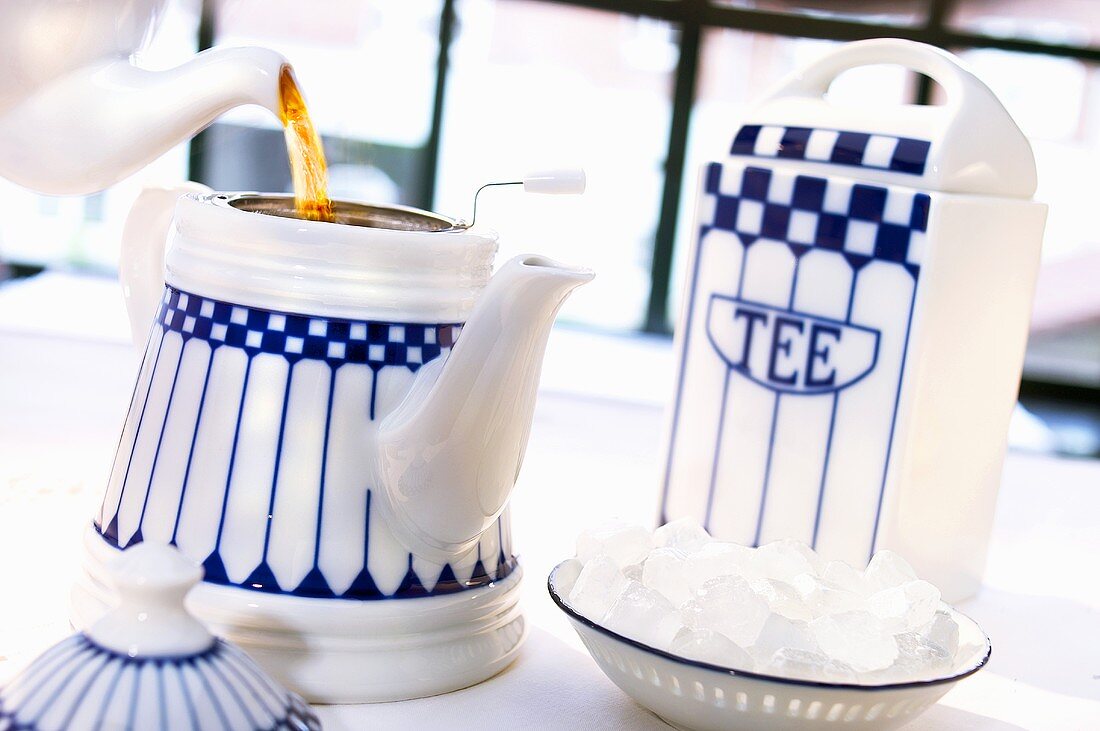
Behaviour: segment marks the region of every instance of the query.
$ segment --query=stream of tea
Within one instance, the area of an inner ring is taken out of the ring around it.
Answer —
[[[280,117],[283,124],[291,171],[297,217],[311,220],[334,222],[333,206],[328,194],[327,166],[320,137],[313,124],[307,108],[290,66],[284,66],[280,74],[279,88]]]

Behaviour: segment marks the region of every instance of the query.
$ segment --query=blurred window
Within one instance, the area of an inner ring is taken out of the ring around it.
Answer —
[[[1095,49],[1100,43],[1100,7],[1095,0],[955,0],[948,15],[948,25],[951,29],[999,38],[1027,40],[1043,43]]]
[[[668,22],[529,0],[464,0],[456,5],[458,34],[451,52],[435,207],[457,217],[469,217],[474,191],[485,182],[515,179],[529,171],[583,163],[590,181],[586,195],[555,198],[525,195],[511,188],[488,189],[479,204],[479,219],[501,233],[500,260],[525,252],[544,252],[564,260],[582,262],[598,271],[602,286],[580,289],[565,306],[562,317],[594,326],[625,330],[641,328],[650,287],[650,255],[659,212],[671,106],[672,75],[678,59],[676,32]]]
[[[908,26],[923,23],[927,16],[928,3],[924,0],[714,0],[715,5],[737,8],[798,15],[809,17],[888,25]]]
[[[669,333],[676,315],[700,164],[724,154],[738,119],[773,82],[837,42],[900,34],[956,50],[992,86],[1032,140],[1040,171],[1039,199],[1051,203],[1028,374],[1043,378],[1066,377],[1052,362],[1083,366],[1074,377],[1100,389],[1100,365],[1088,349],[1065,346],[1075,327],[1100,328],[1100,292],[1084,273],[1100,268],[1100,240],[1091,225],[1092,171],[1100,161],[1100,16],[1096,0],[638,0],[618,6],[603,0],[271,0],[172,0],[156,37],[139,61],[149,68],[171,67],[209,44],[270,46],[291,58],[325,142],[335,196],[428,207],[456,217],[469,217],[474,192],[482,183],[509,179],[536,169],[582,163],[589,171],[590,193],[582,198],[545,199],[502,188],[488,191],[479,206],[482,222],[501,232],[501,259],[530,250],[587,264],[599,271],[598,285],[581,289],[563,311],[564,320],[600,330]],[[46,198],[0,181],[0,259],[22,273],[44,265],[110,272],[117,266],[118,241],[127,209],[143,183],[194,178],[220,189],[290,190],[283,135],[271,115],[256,107],[234,109],[194,140],[171,151],[134,177],[92,198]],[[896,68],[877,67],[848,72],[834,83],[829,96],[842,101],[935,102],[934,84]]]

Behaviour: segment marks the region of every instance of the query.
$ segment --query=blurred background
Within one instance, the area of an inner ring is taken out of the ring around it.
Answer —
[[[935,44],[960,54],[1001,98],[1033,143],[1039,169],[1039,198],[1050,205],[1043,264],[1013,441],[1017,447],[1087,456],[1100,455],[1100,235],[1091,220],[1100,147],[1100,4],[1088,0],[318,0],[174,0],[139,63],[149,68],[168,68],[210,45],[265,45],[291,59],[325,143],[334,196],[417,206],[468,219],[474,191],[485,182],[511,179],[531,169],[579,164],[589,171],[589,193],[582,198],[543,198],[499,190],[483,197],[478,220],[502,233],[500,260],[530,250],[595,268],[600,278],[571,299],[562,317],[572,350],[557,372],[548,364],[550,386],[664,402],[671,382],[671,333],[680,306],[683,257],[693,234],[690,223],[700,163],[723,156],[741,115],[776,79],[842,41],[894,35]],[[130,204],[144,183],[193,179],[223,190],[289,191],[290,178],[281,128],[264,109],[238,109],[128,180],[98,195],[65,198],[38,196],[0,180],[0,332],[67,334],[76,337],[124,337],[125,329],[90,303],[113,286],[121,228]],[[829,95],[839,101],[935,103],[938,91],[930,81],[891,66],[850,71],[835,83]],[[625,381],[613,368],[625,358],[640,364]],[[604,367],[603,376],[577,364],[578,359]]]

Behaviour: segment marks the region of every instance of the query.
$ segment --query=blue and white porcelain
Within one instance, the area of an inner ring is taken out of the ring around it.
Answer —
[[[192,601],[198,615],[311,700],[357,702],[429,695],[473,684],[501,670],[514,656],[524,635],[507,502],[520,467],[532,416],[543,350],[557,309],[568,294],[593,274],[532,255],[507,262],[490,280],[496,236],[410,209],[338,204],[338,213],[371,225],[344,225],[299,220],[270,212],[292,205],[287,197],[207,194],[182,197],[171,216],[178,191],[150,190],[136,205],[125,234],[123,272],[134,323],[152,327],[103,503],[86,537],[87,573],[75,592],[74,623],[85,627],[105,608],[101,565],[120,550],[147,540],[171,543],[205,567],[206,578]],[[165,228],[171,228],[165,269],[160,253]]]
[[[991,91],[947,52],[895,38],[846,44],[788,78],[751,113],[733,136],[728,156],[703,167],[697,210],[698,234],[691,248],[685,302],[677,330],[678,374],[668,436],[661,521],[691,516],[719,538],[753,546],[786,537],[805,541],[826,557],[862,566],[874,552],[887,547],[905,556],[953,602],[975,592],[982,575],[1008,428],[1021,370],[1046,208],[1031,200],[1037,181],[1030,145]],[[824,98],[833,78],[852,67],[893,63],[929,75],[944,88],[946,103],[927,107],[873,104],[846,106]]]
[[[117,592],[117,605],[84,632],[74,634],[46,651],[0,691],[0,729],[32,731],[92,731],[96,729],[158,729],[162,731],[319,731],[321,724],[301,697],[285,690],[240,649],[211,635],[184,607],[184,596],[202,578],[202,569],[168,546],[144,542],[116,558],[109,569]]]

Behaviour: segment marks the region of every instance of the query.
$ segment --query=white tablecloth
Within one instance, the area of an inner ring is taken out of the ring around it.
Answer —
[[[657,456],[663,417],[659,407],[545,391],[541,396],[525,465],[513,502],[515,539],[526,574],[523,604],[533,631],[519,661],[500,676],[473,688],[439,697],[392,704],[320,708],[327,729],[644,729],[668,727],[627,698],[601,674],[546,594],[544,583],[551,566],[571,553],[574,536],[584,527],[611,515],[652,523],[657,510]],[[960,607],[979,622],[992,638],[995,653],[988,668],[962,683],[924,717],[908,728],[943,731],[970,729],[1100,729],[1100,534],[1100,463],[1011,454],[1006,467],[984,591]],[[0,575],[0,682],[67,631],[67,594],[78,556],[79,535],[97,505],[133,381],[132,351],[119,342],[5,332],[0,318]]]

